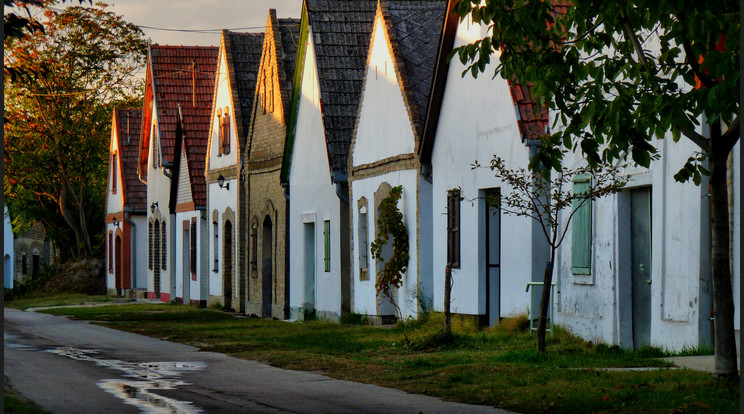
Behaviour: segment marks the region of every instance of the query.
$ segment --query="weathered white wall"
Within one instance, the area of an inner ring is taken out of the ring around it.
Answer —
[[[690,183],[677,183],[673,176],[696,149],[690,142],[684,139],[675,144],[670,137],[654,141],[662,158],[652,162],[650,169],[629,166],[625,171],[632,176],[627,189],[651,185],[652,208],[651,303],[651,344],[672,350],[698,346],[706,326],[700,327],[702,293],[706,296],[707,287],[701,285],[701,278],[710,279],[707,264],[707,246],[700,237],[707,232],[707,198],[702,188]],[[556,320],[584,338],[632,347],[632,323],[628,322],[631,316],[627,282],[621,273],[627,264],[620,250],[627,247],[622,240],[627,236],[629,222],[622,217],[627,217],[629,205],[625,196],[621,194],[594,201],[592,208],[592,240],[591,275],[571,275],[571,250],[572,236],[570,230],[559,250],[557,275],[560,286]],[[569,167],[581,165],[583,161],[575,155],[566,159]],[[567,208],[562,215],[563,222],[570,212]]]
[[[206,218],[206,225],[208,229],[208,249],[207,256],[209,260],[206,265],[208,277],[208,294],[214,296],[223,296],[222,276],[223,262],[223,250],[224,232],[223,216],[229,207],[235,213],[233,221],[233,258],[234,280],[233,293],[234,299],[233,303],[237,303],[238,294],[237,257],[238,233],[240,224],[238,218],[238,201],[239,185],[236,179],[225,180],[225,185],[229,184],[228,188],[220,188],[217,183],[207,183],[208,195],[208,204]],[[217,211],[219,216],[217,220],[219,228],[217,238],[219,244],[218,253],[218,269],[214,272],[214,236],[213,225],[214,211]],[[242,231],[250,231],[247,227]]]
[[[173,270],[172,261],[173,243],[171,227],[172,225],[170,218],[168,209],[170,193],[170,187],[171,179],[165,176],[159,162],[157,167],[153,167],[153,149],[159,152],[159,131],[158,138],[151,137],[148,150],[147,177],[147,210],[148,220],[153,217],[153,213],[150,207],[153,203],[158,203],[156,211],[166,223],[168,237],[167,242],[168,254],[167,261],[168,259],[167,269],[160,269],[160,292],[172,295],[175,293],[171,283],[171,277]],[[148,270],[148,282],[147,286],[148,292],[154,292],[154,275],[153,270]],[[157,124],[157,103],[153,101],[152,117],[153,123]],[[149,130],[153,130],[152,125],[148,125]],[[162,161],[162,156],[159,154],[158,159]],[[152,148],[156,143],[158,147]]]
[[[411,121],[402,100],[401,91],[383,29],[382,21],[378,19],[375,26],[365,81],[357,137],[371,136],[376,139],[356,139],[354,146],[354,156],[353,165],[360,165],[402,154],[413,153],[415,146],[412,136],[412,130]]]
[[[314,306],[317,313],[332,316],[341,316],[340,231],[348,231],[348,223],[340,223],[340,201],[331,180],[327,150],[320,107],[318,77],[313,42],[309,41],[305,57],[297,123],[289,176],[290,190],[289,216],[290,248],[290,312],[293,319],[298,318],[302,313],[305,302],[306,281],[305,276],[305,222],[314,222],[315,266]],[[331,228],[331,272],[324,272],[324,243],[323,228],[325,220],[330,220]],[[311,32],[307,39],[314,39]]]
[[[236,164],[238,160],[237,128],[235,120],[235,112],[228,78],[226,57],[224,49],[220,47],[219,58],[219,62],[217,70],[217,81],[212,108],[211,125],[208,152],[208,159],[207,168],[212,170],[222,168]],[[216,115],[219,108],[224,113],[227,106],[230,117],[230,138],[231,142],[229,154],[218,155],[220,146],[219,137],[219,120]]]
[[[202,243],[204,227],[203,213],[200,209],[195,211],[182,212],[176,214],[176,239],[175,250],[177,257],[175,269],[176,293],[176,297],[183,299],[183,303],[188,304],[190,300],[195,300],[206,301],[205,276],[203,269],[206,258],[205,244]],[[186,240],[186,250],[184,250],[184,236],[183,221],[189,221],[189,227],[192,218],[196,219],[197,243],[197,247],[196,280],[192,280],[189,268],[184,269],[184,254],[189,255],[190,241]],[[184,297],[184,272],[187,273],[186,279],[188,282],[188,297]]]
[[[122,184],[121,153],[116,137],[118,133],[115,121],[112,121],[112,128],[108,161],[109,166],[108,173],[106,207],[106,214],[121,212],[123,209],[123,197]],[[117,154],[116,188],[116,192],[113,192],[113,174],[111,162],[113,153]]]
[[[444,304],[444,276],[447,259],[447,191],[459,188],[464,199],[461,203],[461,267],[453,270],[452,312],[464,314],[484,314],[486,310],[485,203],[481,198],[485,189],[500,189],[503,195],[511,190],[487,168],[471,169],[475,160],[487,167],[494,155],[501,157],[509,169],[526,168],[529,158],[529,150],[521,141],[515,110],[507,82],[499,77],[492,79],[489,75],[498,62],[494,62],[476,79],[469,75],[462,77],[463,65],[456,59],[452,59],[449,72],[432,154],[432,174],[433,208],[432,212],[434,296],[434,309],[442,312]],[[524,287],[531,280],[532,256],[531,246],[532,224],[529,218],[508,215],[501,213],[501,317],[525,312],[529,305],[529,296]],[[466,21],[459,25],[454,47],[461,46],[485,35],[480,26],[470,24]]]

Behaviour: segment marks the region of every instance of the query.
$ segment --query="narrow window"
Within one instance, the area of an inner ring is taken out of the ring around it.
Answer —
[[[161,224],[161,250],[162,248],[161,255],[161,259],[162,269],[166,271],[167,265],[167,238],[166,223],[164,220]]]
[[[224,129],[223,131],[222,110],[218,108],[217,113],[217,124],[218,138],[217,142],[220,144],[217,147],[217,155],[220,156],[222,155],[222,149],[223,135]]]
[[[118,168],[117,163],[117,154],[115,153],[113,154],[112,155],[112,161],[111,165],[112,173],[112,193],[116,193],[117,191],[117,172]]]
[[[152,270],[153,268],[153,223],[150,221],[148,224],[148,269]]]
[[[190,271],[193,279],[196,274],[197,248],[197,242],[196,231],[196,220],[192,218],[191,222],[190,237]]]
[[[592,216],[592,202],[590,198],[586,197],[574,199],[573,204],[574,215],[572,219],[572,273],[578,275],[587,275],[591,274]],[[591,185],[591,179],[589,175],[583,175],[573,178],[573,190],[574,194],[587,194]]]
[[[113,232],[110,231],[108,234],[108,269],[109,273],[113,273]]]
[[[213,272],[218,272],[219,259],[219,248],[218,229],[219,227],[217,221],[213,221],[213,236],[214,240],[213,245]]]
[[[223,123],[222,130],[223,128],[222,137],[222,154],[230,154],[230,118],[227,106],[226,106],[223,118]]]
[[[254,218],[254,223],[252,224],[251,235],[251,263],[250,263],[252,271],[257,271],[257,222]]]
[[[326,220],[324,223],[324,260],[325,272],[331,272],[331,245],[330,224],[330,220]]]
[[[152,128],[152,164],[153,168],[157,168],[158,166],[158,145],[157,129],[155,123]]]
[[[27,257],[24,253],[24,255],[22,255],[22,275],[26,275],[27,273]]]
[[[360,277],[364,278],[368,269],[368,227],[367,204],[360,206],[359,213],[359,221],[358,225],[359,239],[359,251],[360,273]]]
[[[452,268],[460,268],[460,208],[461,196],[459,190],[449,190],[447,198],[447,263]]]

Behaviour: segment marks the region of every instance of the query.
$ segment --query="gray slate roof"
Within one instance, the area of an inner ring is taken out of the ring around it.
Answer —
[[[231,68],[233,72],[235,81],[233,95],[235,100],[236,110],[239,108],[244,135],[248,133],[250,124],[258,71],[261,59],[264,37],[264,33],[240,33],[224,31],[226,38],[226,53],[232,57],[233,64]],[[240,145],[244,147],[245,136],[242,136]]]
[[[383,0],[382,5],[389,24],[392,28],[391,41],[397,48],[397,58],[401,60],[404,68],[403,79],[416,110],[414,122],[419,135],[421,134],[427,111],[443,26],[447,5],[447,0]]]
[[[377,4],[377,0],[307,0],[307,9],[312,30],[316,56],[322,109],[326,136],[332,171],[345,173],[350,143],[352,138],[362,90],[367,57]]]
[[[282,96],[285,100],[284,107],[289,109],[291,97],[292,85],[294,76],[299,38],[301,20],[293,18],[282,18],[277,19],[281,36],[281,46],[283,55],[279,57],[279,61],[283,62],[286,84]],[[285,109],[286,125],[289,121],[290,111]]]

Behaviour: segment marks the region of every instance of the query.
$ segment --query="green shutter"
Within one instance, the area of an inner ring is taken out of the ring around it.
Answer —
[[[572,220],[572,273],[579,275],[589,275],[591,271],[592,220],[592,203],[591,199],[580,199],[573,200],[574,214]],[[574,178],[573,189],[574,194],[580,194],[589,192],[591,182],[590,181],[591,177],[587,175],[582,175]]]
[[[325,272],[330,272],[331,270],[330,256],[331,252],[330,241],[330,221],[326,220],[324,223],[324,252],[325,250],[324,258]]]

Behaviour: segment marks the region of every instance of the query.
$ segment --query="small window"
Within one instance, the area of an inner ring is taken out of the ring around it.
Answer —
[[[151,270],[153,269],[153,223],[150,221],[148,224],[148,269]]]
[[[447,198],[447,263],[452,268],[460,268],[460,203],[462,199],[459,190],[449,190]]]
[[[250,264],[252,272],[257,272],[257,221],[255,218],[251,228],[251,259]]]
[[[108,269],[109,273],[113,273],[113,232],[110,231],[108,234]]]
[[[196,220],[192,218],[190,228],[190,272],[193,278],[195,277],[196,273],[197,249]]]
[[[166,223],[164,220],[161,224],[161,265],[161,269],[166,270],[167,268],[167,238]]]
[[[213,239],[214,237],[213,246],[213,272],[218,272],[219,260],[219,244],[218,231],[219,227],[217,221],[213,221]]]
[[[222,120],[222,110],[218,109],[216,114],[217,120],[217,126],[218,138],[217,143],[218,141],[219,145],[217,145],[217,155],[220,156],[222,155],[222,151],[223,133],[224,131],[222,125],[223,127]]]
[[[331,243],[330,224],[330,220],[326,220],[324,223],[324,262],[325,272],[331,272]]]
[[[223,117],[222,126],[221,140],[222,154],[230,154],[230,118],[228,108],[226,107]]]
[[[153,124],[152,131],[152,164],[153,168],[157,168],[158,166],[159,161],[158,156],[159,154],[158,149],[158,145],[157,128],[155,124]]]
[[[112,157],[111,167],[112,185],[112,193],[116,193],[117,191],[117,181],[118,181],[117,177],[118,165],[117,154],[113,152]]]
[[[359,246],[360,280],[368,280],[368,265],[368,223],[367,206],[365,202],[359,209],[359,221],[358,225],[359,241]]]
[[[587,275],[591,274],[591,256],[592,234],[592,202],[590,198],[586,197],[574,199],[572,207],[574,211],[572,221],[572,273],[576,275]],[[591,186],[591,177],[588,175],[583,175],[573,178],[573,190],[574,194],[587,194]]]
[[[21,265],[22,271],[22,275],[26,275],[27,273],[27,257],[24,253],[22,256],[22,267]]]

